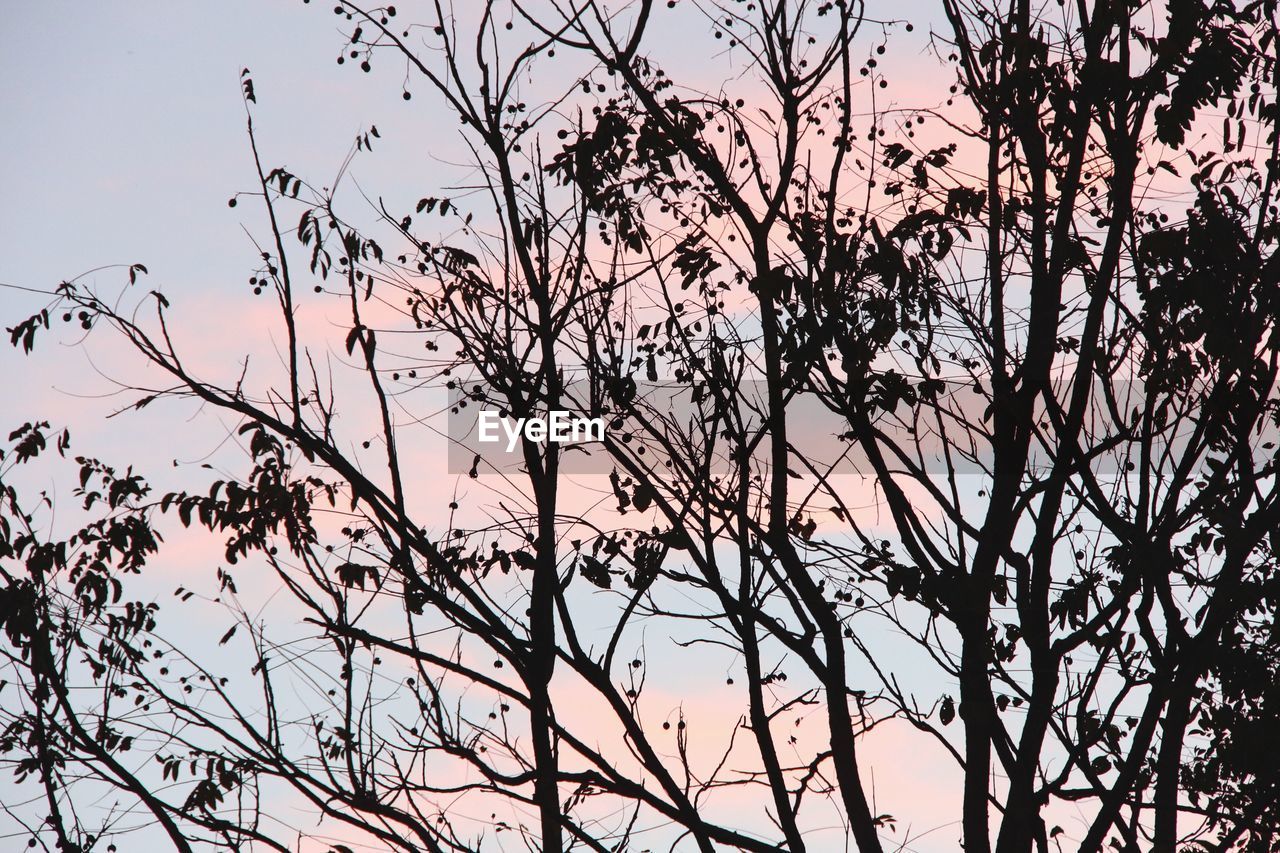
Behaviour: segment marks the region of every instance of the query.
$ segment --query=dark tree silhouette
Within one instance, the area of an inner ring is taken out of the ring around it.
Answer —
[[[372,197],[341,210],[331,189],[265,163],[250,120],[257,186],[233,198],[264,205],[268,228],[250,285],[279,304],[278,368],[211,380],[191,369],[164,293],[138,297],[148,270],[129,265],[123,298],[64,281],[50,307],[9,330],[28,352],[60,316],[147,360],[133,408],[194,405],[238,419],[239,470],[160,495],[131,467],[69,455],[70,434],[41,420],[16,429],[0,466],[1,759],[41,798],[28,827],[33,846],[81,852],[148,836],[178,848],[279,849],[494,850],[512,835],[531,850],[913,850],[912,791],[874,788],[876,727],[906,732],[953,766],[955,821],[934,836],[969,853],[1065,850],[1280,850],[1280,621],[1277,341],[1279,298],[1276,2],[941,2],[928,40],[939,89],[886,98],[889,36],[924,26],[854,2],[488,2],[402,11],[337,1],[342,63],[404,69],[404,99],[458,123],[478,166],[467,187],[429,185],[412,211]],[[606,419],[604,442],[576,447],[522,438],[515,466],[470,450],[458,482],[423,490],[411,462],[444,386],[455,423],[480,408],[520,417],[564,410]],[[161,608],[143,584],[176,523],[217,534],[215,587],[194,578]],[[79,468],[76,521],[15,483],[23,465]],[[236,589],[247,571],[270,571],[288,603],[283,625],[260,620]],[[737,705],[695,720],[661,684],[725,683]],[[663,39],[674,26],[715,46],[713,79],[686,73]],[[299,318],[338,299],[347,317],[333,341]],[[187,642],[191,620],[214,620],[218,644]],[[372,127],[352,155],[380,144]]]

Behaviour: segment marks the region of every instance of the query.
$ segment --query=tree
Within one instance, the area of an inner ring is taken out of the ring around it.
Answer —
[[[347,41],[338,60],[404,65],[406,101],[423,89],[461,124],[482,178],[458,193],[434,186],[413,210],[340,211],[333,192],[264,162],[250,121],[257,187],[238,196],[264,205],[270,226],[251,285],[278,303],[283,354],[275,376],[219,384],[189,370],[163,293],[146,317],[72,280],[48,309],[10,329],[28,352],[59,313],[145,357],[155,377],[133,408],[186,399],[237,418],[248,470],[159,495],[131,468],[76,456],[84,518],[62,531],[11,483],[0,516],[6,678],[22,700],[5,706],[0,747],[19,778],[38,782],[46,807],[34,843],[86,851],[124,832],[81,791],[116,791],[182,850],[209,845],[287,850],[301,827],[277,827],[270,804],[284,796],[353,833],[329,841],[410,850],[486,849],[513,832],[531,849],[832,850],[838,842],[867,853],[908,843],[909,791],[876,792],[865,751],[879,726],[903,724],[960,768],[955,842],[968,851],[1279,849],[1275,764],[1279,489],[1276,474],[1278,273],[1275,3],[1084,3],[1043,7],[945,1],[931,45],[956,82],[909,108],[882,102],[887,34],[912,29],[850,2],[484,4],[405,25],[395,9],[336,3]],[[420,501],[405,462],[433,389],[445,385],[455,419],[481,408],[521,418],[562,410],[607,419],[604,441],[575,449],[524,434],[515,471],[477,453],[463,482],[500,484],[492,506],[477,491]],[[225,670],[164,632],[168,610],[129,591],[159,558],[165,517],[225,536],[214,601],[180,590],[184,603],[235,616],[220,643],[252,654]],[[756,91],[736,99],[727,81],[688,79],[661,54],[661,29],[701,20]],[[718,727],[688,722],[677,700],[652,695],[674,669],[728,680],[739,703]],[[235,587],[243,566],[269,567],[298,615],[281,630],[252,617]],[[13,432],[5,470],[68,452],[70,436],[41,419]],[[301,325],[308,289],[348,306],[341,344]],[[817,452],[813,411],[839,425],[838,453]],[[600,473],[579,480],[568,466],[586,451]],[[652,650],[664,634],[679,643],[679,658]],[[356,142],[360,156],[380,138],[373,127]],[[884,518],[858,511],[872,493]]]

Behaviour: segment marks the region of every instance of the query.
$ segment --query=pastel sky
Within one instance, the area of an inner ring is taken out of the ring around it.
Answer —
[[[194,356],[219,375],[234,371],[249,339],[262,359],[272,359],[265,301],[253,302],[247,282],[257,256],[245,229],[261,234],[260,211],[250,203],[228,208],[227,199],[254,184],[239,80],[242,67],[252,69],[258,103],[254,116],[264,160],[320,183],[339,169],[357,134],[376,123],[383,137],[373,156],[360,161],[355,183],[402,206],[466,174],[467,154],[452,121],[443,121],[430,98],[401,99],[401,73],[389,63],[366,76],[334,62],[344,39],[322,1],[307,7],[297,0],[223,0],[203,3],[142,0],[113,4],[49,0],[6,9],[6,47],[0,54],[0,116],[5,117],[0,160],[0,314],[6,327],[43,307],[57,282],[107,264],[147,264],[146,288],[165,291],[190,331]],[[34,359],[0,346],[0,374],[5,391],[0,427],[6,431],[36,416],[71,424],[77,450],[139,461],[142,468],[171,473],[174,458],[189,466],[216,451],[234,425],[190,410],[103,421],[102,417],[132,399],[103,396],[113,376],[127,376],[136,365],[96,337],[85,347],[68,346],[75,338],[60,327]],[[868,741],[881,803],[910,825],[910,836],[931,832],[903,849],[953,850],[956,832],[948,832],[956,774],[930,751],[907,747],[907,733],[887,728],[885,737]],[[917,28],[894,69],[895,96],[909,100],[914,92],[936,92],[942,70],[924,51],[924,34],[935,3],[873,1],[868,14],[912,18]],[[700,690],[693,678],[664,699],[712,729],[725,708],[723,681]],[[425,431],[412,456],[427,483],[444,474],[444,442]],[[168,594],[180,566],[201,564],[201,541],[181,538],[156,592]],[[694,63],[706,34],[685,45],[678,29],[664,34],[663,51]],[[90,274],[105,292],[119,287],[122,269]],[[308,320],[320,331],[331,320],[318,308]],[[686,69],[668,59],[673,77]],[[221,633],[222,622],[199,630]]]

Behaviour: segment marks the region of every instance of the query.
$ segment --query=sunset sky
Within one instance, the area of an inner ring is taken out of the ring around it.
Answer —
[[[186,330],[192,357],[218,377],[234,376],[244,352],[269,362],[273,357],[268,300],[254,300],[247,282],[257,256],[247,231],[262,237],[261,209],[250,200],[229,209],[227,200],[255,182],[240,88],[240,69],[251,68],[257,97],[254,118],[263,159],[323,185],[348,155],[357,134],[376,124],[382,135],[371,156],[362,157],[346,186],[401,207],[466,177],[470,167],[453,116],[440,112],[426,87],[413,83],[414,100],[402,100],[403,68],[389,61],[367,75],[334,62],[344,40],[324,2],[173,2],[87,3],[59,1],[22,4],[6,12],[7,45],[0,55],[0,113],[6,121],[0,179],[0,308],[6,327],[43,307],[57,282],[106,265],[144,263],[150,272],[136,287],[164,291]],[[173,476],[173,461],[192,467],[220,450],[233,424],[177,406],[104,421],[103,416],[134,401],[129,395],[103,395],[138,366],[96,335],[82,348],[71,330],[55,320],[55,333],[29,358],[5,345],[0,354],[7,396],[4,431],[36,416],[71,426],[74,450],[132,462],[162,482]],[[895,840],[919,837],[904,850],[953,851],[957,833],[951,830],[959,773],[911,734],[888,727],[867,746],[880,811],[901,816]],[[939,76],[950,73],[925,52],[928,24],[936,3],[874,1],[868,12],[913,19],[916,33],[896,36],[887,64],[895,85],[889,95],[907,101],[921,90],[937,96]],[[723,681],[708,686],[676,666],[668,701],[715,728],[727,705]],[[443,438],[422,430],[412,456],[427,494],[436,497],[457,478],[446,476]],[[681,43],[689,29],[667,23],[667,66],[673,76],[696,75],[708,41],[703,31]],[[185,566],[210,574],[202,555],[209,542],[178,534],[158,589],[170,590]],[[316,302],[302,305],[316,331],[343,322],[343,312]],[[116,267],[87,275],[106,294],[122,290],[125,270]],[[189,628],[216,638],[226,626],[220,623]],[[676,661],[676,650],[654,645],[653,652]],[[580,492],[566,501],[595,499]],[[750,80],[731,82],[748,92]]]

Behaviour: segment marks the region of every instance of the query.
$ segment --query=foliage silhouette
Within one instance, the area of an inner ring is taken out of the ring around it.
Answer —
[[[160,383],[139,380],[135,410],[188,400],[238,419],[243,472],[158,495],[135,470],[69,454],[70,434],[41,420],[14,430],[0,468],[0,651],[5,657],[0,756],[44,801],[32,844],[71,852],[126,842],[132,823],[94,809],[92,793],[110,789],[176,848],[290,849],[303,838],[397,850],[491,850],[513,833],[530,849],[893,850],[911,845],[912,792],[875,790],[867,745],[903,731],[954,765],[956,824],[943,830],[968,853],[1062,850],[1280,850],[1277,455],[1277,79],[1275,2],[944,2],[929,46],[953,75],[909,108],[881,100],[888,35],[914,29],[853,2],[486,3],[409,15],[338,0],[342,63],[405,68],[404,100],[455,117],[477,160],[476,185],[456,192],[434,185],[412,209],[339,209],[334,190],[264,163],[250,119],[257,187],[234,198],[264,205],[268,232],[250,286],[278,303],[279,371],[220,384],[191,369],[165,294],[105,299],[81,279],[61,284],[54,305],[9,329],[13,345],[33,352],[58,316],[143,357]],[[518,417],[566,409],[609,419],[605,442],[581,449],[524,440],[517,471],[476,455],[455,494],[420,493],[410,461],[437,388],[451,389],[455,416],[486,406]],[[210,597],[184,586],[164,608],[133,589],[164,555],[163,526],[210,530],[224,543]],[[69,533],[14,482],[21,466],[75,464],[82,515]],[[720,79],[699,79],[662,57],[662,27],[706,25]],[[270,569],[297,617],[278,627],[249,615],[233,575]],[[736,705],[693,720],[676,697],[684,676],[725,683]],[[215,649],[178,645],[165,620],[193,610],[220,618]],[[841,459],[816,456],[806,401],[840,424]],[[332,340],[300,321],[310,301],[344,305],[344,327]],[[274,805],[286,799],[308,810],[306,825],[285,826]],[[571,454],[588,451],[601,475],[566,474]],[[136,263],[121,274],[135,294],[148,273]],[[653,393],[658,380],[679,389],[680,407]],[[257,109],[252,76],[244,73],[245,109]],[[381,144],[370,127],[352,156]]]

